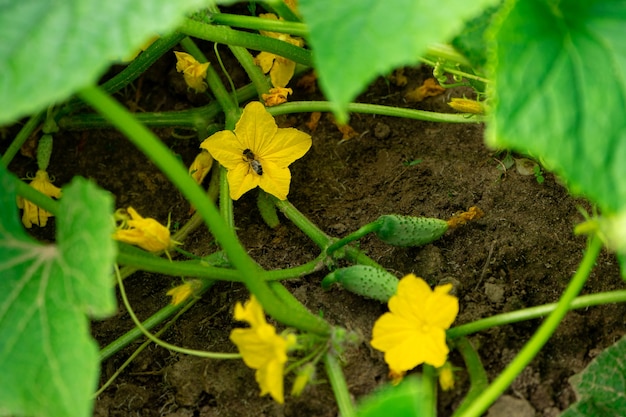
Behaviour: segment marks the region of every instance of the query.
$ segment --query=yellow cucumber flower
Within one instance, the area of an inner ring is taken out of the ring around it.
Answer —
[[[243,305],[238,302],[235,307],[234,316],[236,320],[248,322],[251,327],[244,329],[233,329],[230,335],[230,340],[236,344],[245,364],[249,367],[256,370],[255,377],[261,389],[261,396],[269,393],[276,402],[284,404],[284,393],[283,380],[284,366],[288,359],[287,350],[295,344],[295,334],[284,337],[276,334],[275,328],[266,321],[262,307],[255,297],[251,296],[250,300]]]
[[[440,367],[444,365],[449,351],[446,341],[445,331],[455,320],[459,307],[457,298],[447,293],[453,288],[451,284],[436,287],[433,292],[424,280],[410,273],[399,281],[397,293],[389,299],[388,305],[390,311],[382,315],[374,324],[371,345],[376,349],[385,353],[384,357],[393,375],[401,375],[405,372],[423,363],[429,364],[435,367]]]
[[[269,107],[275,106],[287,102],[287,96],[293,93],[293,89],[289,88],[276,87],[269,90],[268,94],[262,94],[261,96],[266,106]]]
[[[171,304],[175,306],[181,303],[193,295],[196,290],[202,285],[198,280],[190,280],[186,282],[167,291],[166,295],[172,296]]]
[[[209,151],[212,156],[228,170],[227,178],[230,190],[230,196],[233,200],[237,200],[246,192],[258,186],[265,191],[281,200],[285,200],[289,191],[291,176],[288,166],[293,162],[303,156],[310,148],[312,143],[310,135],[293,128],[278,128],[274,119],[260,102],[251,102],[244,109],[241,117],[233,131],[221,131],[216,133],[203,141],[200,147]]]
[[[201,152],[197,155],[192,163],[189,168],[189,173],[192,177],[196,183],[201,184],[206,176],[210,171],[213,163],[213,159],[210,153],[205,150],[201,150]]]
[[[22,222],[26,228],[31,228],[33,224],[35,224],[41,227],[45,227],[49,217],[53,217],[53,214],[37,206],[33,203],[21,197],[17,197],[17,202],[18,208],[23,209]],[[57,199],[61,197],[61,190],[52,184],[47,172],[44,170],[38,170],[34,179],[28,184],[33,188],[50,197],[57,198]]]
[[[288,59],[269,52],[263,51],[255,57],[255,62],[265,74],[269,73],[271,81],[273,86],[284,88],[289,82],[293,76],[295,71],[296,63]],[[291,44],[300,47],[304,45],[303,39],[297,38],[293,38],[286,34],[268,31],[260,31],[261,35],[277,39]],[[267,19],[278,20],[277,16],[271,13],[261,14],[258,17]]]
[[[207,70],[209,66],[209,63],[200,63],[191,55],[187,53],[175,51],[175,53],[177,60],[176,69],[178,72],[182,72],[186,83],[187,83],[188,87],[192,88],[198,92],[203,92],[207,90],[207,85],[205,81]]]
[[[122,242],[138,246],[143,249],[152,252],[166,251],[178,243],[170,238],[170,232],[168,228],[152,218],[145,218],[138,214],[136,210],[129,206],[127,210],[130,217],[121,228],[114,233],[113,238]]]

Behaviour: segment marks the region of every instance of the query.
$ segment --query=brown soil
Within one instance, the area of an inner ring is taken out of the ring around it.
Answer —
[[[461,305],[456,325],[503,312],[556,301],[576,269],[585,246],[585,238],[572,236],[572,227],[582,219],[576,207],[585,203],[571,197],[550,173],[543,184],[512,169],[499,170],[501,155],[484,147],[482,124],[442,124],[367,115],[352,115],[351,125],[361,136],[341,143],[341,134],[326,116],[312,135],[314,144],[308,154],[291,166],[293,177],[289,200],[330,236],[341,237],[386,213],[444,218],[475,205],[483,209],[486,217],[447,234],[435,243],[419,248],[398,248],[387,246],[372,236],[360,239],[360,248],[398,277],[412,272],[433,284],[453,281]],[[322,367],[317,368],[317,382],[298,398],[287,397],[284,405],[275,404],[268,396],[260,397],[253,372],[240,361],[206,360],[175,353],[153,345],[142,352],[96,401],[96,416],[336,416],[338,412]],[[59,133],[55,137],[55,150],[49,170],[60,186],[77,174],[92,179],[115,195],[117,208],[131,205],[144,215],[166,222],[170,212],[173,224],[183,224],[189,217],[189,205],[160,172],[115,130]],[[506,393],[523,400],[531,414],[553,416],[573,402],[574,395],[566,379],[583,368],[600,351],[623,335],[625,306],[616,305],[571,312],[543,350]],[[345,353],[345,373],[350,391],[356,402],[387,381],[387,368],[380,353],[368,346],[372,325],[387,306],[337,288],[324,292],[319,284],[327,270],[285,284],[313,312],[322,312],[327,321],[361,333],[362,342]],[[317,257],[320,249],[285,218],[275,231],[265,225],[256,209],[255,192],[250,192],[234,204],[238,235],[252,257],[268,270],[296,266]],[[239,284],[221,283],[215,286],[162,337],[168,342],[190,348],[221,352],[236,351],[228,338],[230,330],[241,325],[231,318],[234,303],[249,298],[246,289]],[[143,78],[137,107],[148,111],[186,108],[206,103],[205,99],[186,92],[170,56],[159,61]],[[490,378],[496,377],[540,325],[539,319],[481,332],[469,338],[481,356]],[[143,320],[170,302],[166,291],[181,281],[177,278],[138,272],[125,281],[133,308]],[[404,89],[378,79],[359,101],[448,112],[448,97],[463,95],[456,90],[415,105],[403,102]],[[622,287],[615,257],[603,252],[584,292],[593,293]],[[134,326],[128,314],[122,306],[115,317],[93,324],[93,335],[103,347]],[[460,369],[454,390],[440,394],[439,409],[442,416],[450,415],[468,389],[468,377],[459,354],[453,351],[451,361]],[[198,150],[198,140],[175,138],[172,130],[162,129],[156,133],[188,165]],[[203,255],[216,250],[211,235],[202,227],[183,243],[186,250]],[[102,364],[101,382],[105,382],[139,345],[139,340]],[[20,156],[12,163],[11,170],[21,176],[36,170],[35,162]],[[427,68],[407,70],[412,87],[429,77]],[[308,115],[301,114],[283,120],[306,132]],[[293,100],[321,98],[296,89]],[[50,240],[55,227],[33,231]],[[117,95],[123,103],[136,98],[130,88],[126,94]],[[403,163],[418,159],[423,161],[413,167]],[[286,393],[292,380],[286,379]]]

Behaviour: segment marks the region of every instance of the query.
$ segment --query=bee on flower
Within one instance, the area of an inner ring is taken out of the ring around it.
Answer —
[[[259,101],[248,103],[244,109],[241,117],[233,131],[226,130],[218,132],[203,141],[200,147],[207,150],[215,159],[227,169],[227,179],[229,184],[230,196],[233,200],[239,199],[243,194],[257,186],[281,200],[285,200],[289,191],[291,176],[288,166],[307,152],[312,144],[310,135],[293,128],[278,128],[273,117]]]

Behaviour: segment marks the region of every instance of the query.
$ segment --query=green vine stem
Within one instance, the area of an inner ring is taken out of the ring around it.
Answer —
[[[226,116],[238,117],[239,113],[239,109],[238,104],[224,86],[214,67],[214,63],[207,68],[206,79],[208,86],[215,97],[219,105]],[[192,39],[185,37],[181,42],[181,46],[197,60],[202,63],[204,63],[208,61],[204,54],[203,54]]]
[[[370,233],[375,232],[379,230],[382,224],[380,221],[374,221],[363,226],[354,232],[336,241],[329,246],[326,251],[329,256],[334,252],[339,249],[343,247],[349,243],[353,241],[361,238]]]
[[[94,395],[95,399],[110,386],[123,371],[144,349],[152,343],[152,341],[148,339],[141,344],[127,359],[123,364],[119,366],[106,382],[102,385]],[[194,299],[183,306],[169,322],[168,322],[153,335],[159,337],[176,322],[179,317],[195,304],[198,299]],[[146,328],[144,323],[141,324]]]
[[[572,302],[582,289],[593,268],[602,247],[602,242],[596,235],[589,239],[586,251],[577,271],[559,300],[556,307],[509,365],[493,382],[459,417],[477,417],[486,411],[491,404],[495,401],[523,370],[537,354],[553,333],[569,309]]]
[[[331,352],[326,352],[323,357],[326,371],[339,409],[339,414],[343,417],[356,417],[356,413],[352,403],[343,372],[336,356]]]
[[[486,120],[485,116],[473,115],[469,117],[465,114],[439,113],[426,111],[362,103],[352,103],[348,105],[348,112],[396,117],[435,122],[458,123],[480,123]],[[210,104],[196,109],[173,112],[144,113],[136,114],[136,118],[147,126],[154,127],[186,127],[193,128],[197,126],[205,126],[222,111],[218,104]],[[331,112],[332,108],[331,103],[324,101],[301,101],[284,103],[278,106],[266,108],[274,116],[292,113],[301,113],[318,111],[323,112]],[[111,127],[110,123],[100,115],[86,114],[73,116],[66,116],[59,121],[59,127],[66,129],[78,129]],[[238,101],[242,102],[255,97],[256,91],[252,84],[238,90]]]
[[[289,59],[295,62],[309,67],[313,66],[311,52],[283,41],[276,39],[256,34],[234,30],[228,27],[212,25],[189,19],[185,19],[179,29],[180,31],[190,36],[218,43],[234,46],[238,46],[254,50],[270,52]]]
[[[261,30],[288,34],[301,37],[307,37],[309,32],[305,24],[292,21],[284,21],[232,14],[224,13],[213,13],[208,16],[210,23],[260,31]]]
[[[139,270],[173,276],[182,276],[193,277],[203,280],[218,280],[234,282],[245,282],[238,271],[234,269],[210,266],[206,262],[197,260],[179,261],[172,261],[146,253],[139,249],[120,244],[117,260],[120,264]],[[265,281],[275,281],[299,278],[322,269],[324,264],[325,254],[320,254],[317,258],[296,267],[277,270],[265,271],[262,276]]]
[[[278,209],[306,235],[316,244],[321,248],[325,248],[329,245],[331,238],[321,230],[287,200],[280,200],[272,196],[270,196],[274,201],[274,203]]]
[[[444,66],[443,69],[445,72],[461,76],[465,78],[472,79],[485,83],[491,82],[488,79],[472,74],[466,72],[455,68],[454,67]],[[436,62],[424,57],[423,56],[420,60],[430,66],[434,67],[436,66]],[[450,88],[455,86],[459,86],[466,85],[463,83],[457,83],[459,84],[447,85],[446,84],[445,88]]]
[[[379,105],[360,103],[349,103],[346,110],[351,113],[376,114],[376,115],[397,117],[434,122],[453,123],[480,123],[488,120],[483,116],[473,115],[469,119],[467,114],[440,113]],[[333,108],[331,102],[321,101],[299,101],[285,103],[278,106],[268,108],[268,111],[274,116],[292,113],[311,112],[332,112]]]
[[[189,355],[214,359],[237,359],[241,358],[241,354],[212,352],[183,348],[171,344],[159,339],[145,328],[137,317],[129,303],[126,293],[124,285],[118,272],[117,277],[118,285],[123,302],[136,327],[149,339],[156,344],[169,350]]]
[[[244,48],[236,46],[229,46],[230,50],[242,66],[255,87],[258,97],[261,98],[261,94],[268,93],[272,86],[269,80],[261,70],[259,66],[256,65],[252,56],[248,50]]]
[[[264,3],[268,6],[279,16],[287,21],[299,22],[300,18],[291,10],[283,0],[265,0]]]
[[[42,111],[29,118],[25,125],[20,130],[0,160],[0,161],[6,168],[8,166],[23,145],[37,128],[46,113],[45,111]]]
[[[130,330],[100,350],[100,361],[104,361],[106,360],[129,345],[143,334],[139,328],[135,327]],[[176,306],[169,304],[162,308],[147,319],[141,323],[144,328],[148,330],[152,329],[166,320],[186,305],[182,304]],[[198,296],[205,292],[213,285],[214,281],[208,281],[201,283],[201,286],[197,291]]]
[[[554,311],[558,305],[557,303],[551,303],[492,316],[487,318],[454,327],[448,330],[446,334],[449,339],[454,339],[468,335],[494,327],[510,324],[533,319],[542,318]],[[574,299],[568,308],[571,310],[585,308],[612,303],[626,302],[626,290],[619,290],[581,296]]]
[[[455,417],[464,411],[488,386],[488,378],[480,358],[476,351],[468,339],[463,336],[456,341],[455,346],[462,356],[466,365],[470,380],[470,388],[462,402],[452,415]]]
[[[144,51],[137,56],[133,61],[128,64],[126,68],[109,80],[102,84],[102,88],[107,92],[111,94],[118,91],[136,79],[148,69],[158,59],[166,53],[186,36],[181,33],[176,32],[168,35],[162,36],[158,39]],[[85,107],[85,103],[77,97],[73,97],[61,110],[61,114],[68,114],[74,112],[79,109]]]
[[[99,88],[94,86],[86,88],[79,93],[80,97],[105,116],[143,152],[150,157],[159,168],[173,183],[202,216],[214,236],[226,253],[230,261],[239,271],[246,286],[259,300],[268,313],[277,320],[294,327],[320,334],[328,334],[330,330],[330,325],[320,317],[313,315],[306,315],[291,311],[279,301],[262,278],[263,272],[249,256],[238,240],[234,233],[223,220],[213,202],[206,198],[203,191],[188,174],[186,170],[167,147],[151,132],[137,121],[128,111]]]

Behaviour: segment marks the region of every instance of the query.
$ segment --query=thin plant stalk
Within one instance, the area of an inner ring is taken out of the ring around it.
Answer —
[[[326,372],[328,376],[339,410],[339,414],[343,417],[356,417],[356,412],[352,403],[343,372],[340,363],[334,354],[328,351],[323,358]]]
[[[602,247],[602,242],[596,235],[589,240],[585,254],[576,273],[561,297],[556,307],[519,353],[507,367],[492,383],[459,417],[477,417],[483,414],[488,408],[506,389],[537,354],[554,332],[569,309],[571,303],[580,292],[591,272]]]
[[[167,147],[150,131],[134,119],[131,113],[96,86],[83,89],[79,95],[95,109],[109,119],[143,152],[150,157],[153,161],[174,184],[201,215],[216,239],[228,256],[229,260],[238,270],[245,284],[261,303],[268,313],[276,319],[288,325],[319,334],[329,334],[331,326],[319,316],[299,314],[291,311],[279,301],[262,278],[263,272],[249,256],[238,240],[234,233],[223,220],[213,202],[208,199],[201,188],[195,183],[186,170]]]

